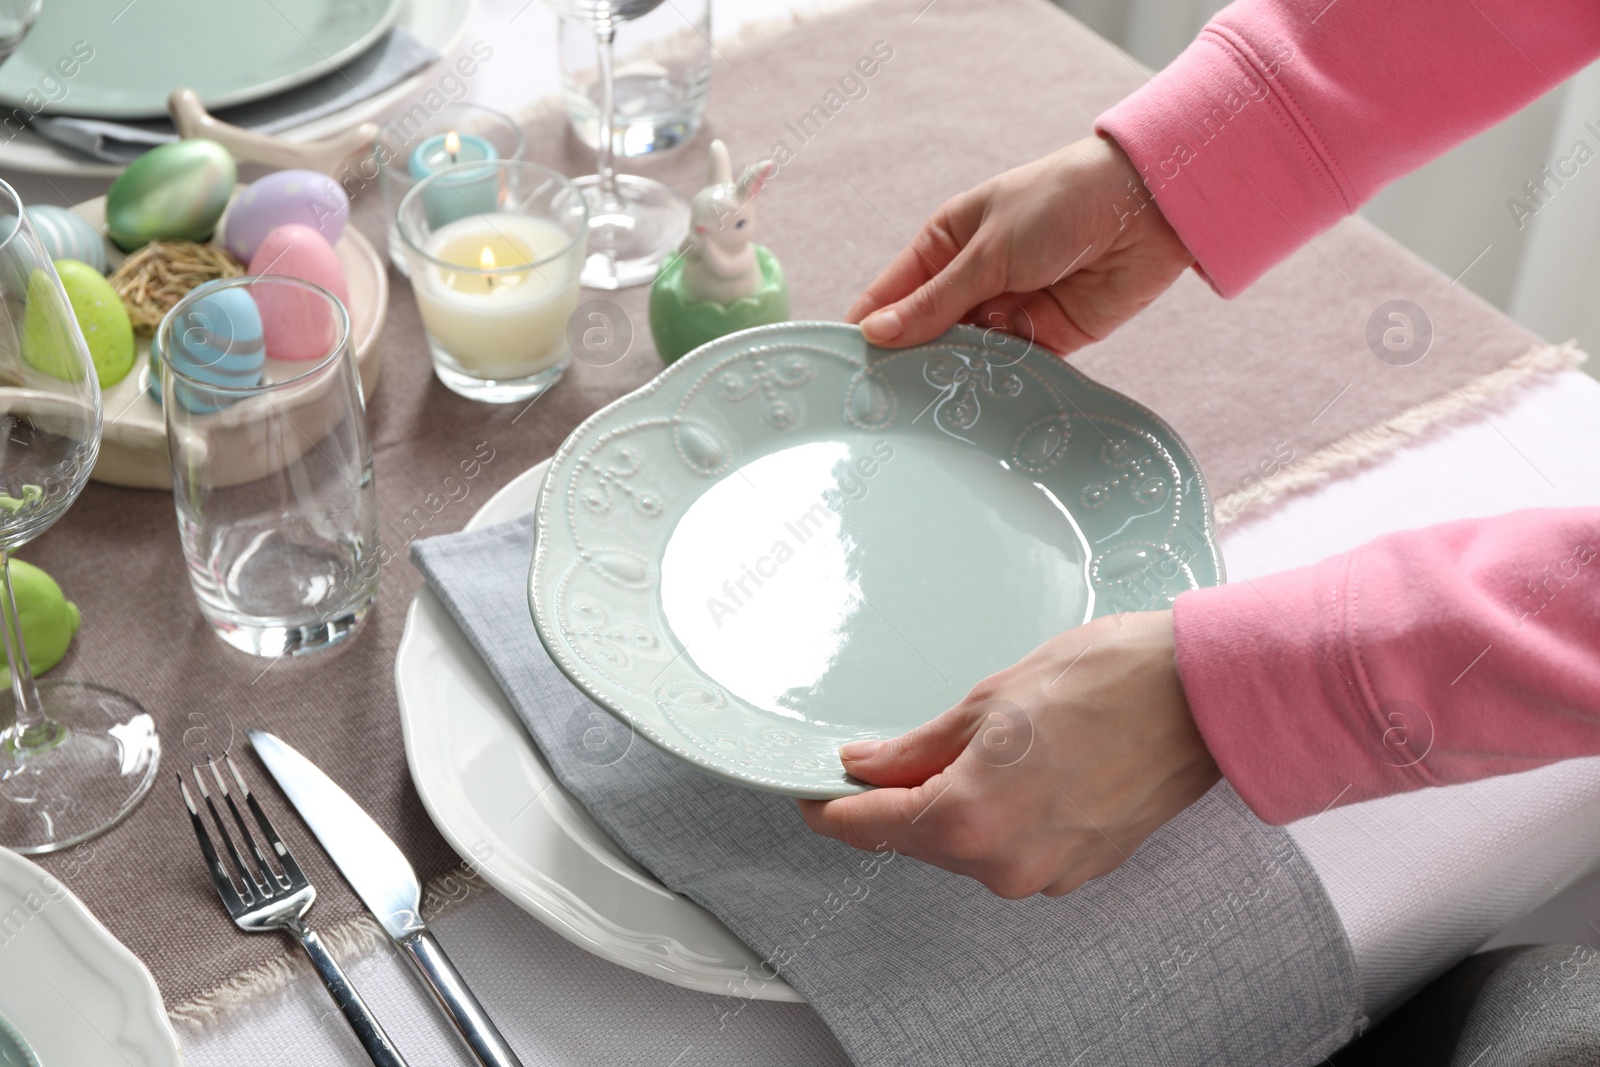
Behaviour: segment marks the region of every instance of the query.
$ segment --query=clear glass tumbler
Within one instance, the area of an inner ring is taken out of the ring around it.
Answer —
[[[410,267],[395,223],[400,203],[415,184],[443,167],[464,161],[523,158],[526,143],[520,127],[509,115],[472,103],[449,103],[435,111],[421,102],[383,123],[374,141],[371,161],[363,167],[363,174],[376,173],[384,200],[387,220],[389,258],[403,275]]]
[[[711,0],[676,0],[618,26],[615,44],[613,151],[617,156],[636,157],[672,149],[692,138],[703,122],[712,68]],[[561,18],[558,39],[562,89],[567,117],[577,137],[591,148],[598,148],[602,89],[592,22]]]
[[[293,278],[269,275],[211,282],[192,291],[169,312],[156,332],[176,515],[191,582],[203,615],[223,641],[262,657],[311,652],[345,641],[357,630],[374,602],[378,581],[377,515],[370,442],[346,309],[323,288]],[[323,355],[292,362],[264,359],[264,344],[287,327]]]

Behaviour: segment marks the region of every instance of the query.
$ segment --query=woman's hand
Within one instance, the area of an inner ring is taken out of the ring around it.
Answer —
[[[1205,793],[1221,777],[1189,712],[1175,664],[1171,612],[1107,616],[1053,638],[1015,665],[979,683],[962,703],[905,736],[882,742],[852,742],[840,751],[849,773],[882,788],[833,801],[800,801],[802,815],[813,830],[862,849],[888,848],[973,878],[1004,898],[1064,894],[1117,867],[1154,831]]]
[[[1000,328],[1064,354],[1101,339],[1149,304],[1194,262],[1120,148],[1106,138],[1091,136],[1027,165],[1003,173],[947,201],[851,307],[846,321],[860,323],[870,342],[901,348],[931,340],[959,321]]]

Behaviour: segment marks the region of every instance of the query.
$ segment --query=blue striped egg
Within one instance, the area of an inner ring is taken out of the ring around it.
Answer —
[[[80,215],[70,209],[48,205],[28,207],[26,212],[36,231],[46,252],[52,260],[70,259],[88,263],[101,273],[105,273],[108,265],[105,241],[97,229]]]
[[[185,380],[230,387],[245,387],[261,384],[266,353],[262,321],[256,303],[243,287],[227,287],[196,296],[170,328],[164,323],[151,347],[151,395],[160,403],[160,337],[169,334],[173,350],[169,356],[170,362],[184,376],[174,384],[174,395],[182,407],[193,414],[205,414],[218,411],[241,398]]]

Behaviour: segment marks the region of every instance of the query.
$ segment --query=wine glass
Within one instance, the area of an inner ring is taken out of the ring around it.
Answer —
[[[652,282],[662,262],[675,251],[688,231],[689,202],[665,184],[635,175],[617,175],[613,163],[615,104],[614,43],[618,23],[646,15],[663,0],[546,0],[560,15],[593,26],[596,35],[600,91],[599,116],[600,131],[596,174],[574,180],[586,199],[590,214],[587,255],[581,277],[583,286],[611,290]]]
[[[98,452],[102,414],[97,372],[60,280],[11,185],[0,180],[0,634],[10,675],[10,690],[0,700],[0,845],[25,853],[46,853],[75,845],[115,825],[138,804],[154,779],[160,746],[151,717],[129,696],[88,682],[35,680],[28,660],[11,583],[10,562],[14,551],[48,529],[69,507],[86,483]]]
[[[0,0],[0,63],[10,57],[22,44],[41,10],[43,0]]]

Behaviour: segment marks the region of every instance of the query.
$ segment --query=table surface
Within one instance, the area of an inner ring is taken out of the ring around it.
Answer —
[[[1290,827],[1346,924],[1363,982],[1366,1010],[1379,1016],[1421,983],[1600,863],[1600,825],[1591,816],[1600,800],[1600,760],[1590,758],[1517,775],[1340,808]],[[820,1020],[804,1005],[745,1003],[683,990],[606,963],[565,941],[497,895],[485,892],[440,919],[437,932],[527,1066],[605,1062],[672,1065],[762,1063],[847,1063]],[[1260,576],[1347,550],[1384,531],[1532,507],[1600,503],[1600,485],[1589,457],[1600,454],[1600,382],[1568,371],[1530,386],[1478,419],[1442,430],[1364,471],[1289,500],[1266,515],[1223,532],[1222,547],[1234,580]],[[315,980],[300,980],[283,994],[236,1013],[211,1030],[183,1037],[190,1067],[259,1065],[262,1047],[274,1047],[282,1062],[360,1065],[367,1062]],[[385,947],[355,966],[353,976],[412,1062],[471,1065],[398,956]]]
[[[1592,867],[1600,856],[1600,829],[1582,817],[1600,797],[1600,761],[1578,761],[1530,774],[1340,809],[1291,828],[1347,924],[1371,1010],[1381,1010],[1437,967],[1464,953]],[[681,990],[590,957],[492,893],[485,893],[438,920],[438,934],[526,1063],[844,1062],[844,1056],[813,1012],[802,1005],[743,1003]],[[1287,502],[1224,533],[1223,548],[1235,580],[1317,560],[1390,529],[1542,505],[1600,504],[1600,488],[1588,459],[1600,451],[1600,383],[1567,372],[1524,390],[1481,420],[1443,430],[1368,469]],[[182,1034],[190,1065],[261,1063],[268,1048],[271,1063],[366,1063],[363,1055],[315,980],[300,980],[285,993],[235,1013],[202,1034]],[[511,111],[555,91],[553,15],[538,0],[482,0],[467,41],[493,40],[497,50],[538,61],[488,65],[470,88],[471,99]],[[413,1063],[468,1063],[398,958],[385,948],[355,965],[352,975]],[[775,0],[719,0],[713,6],[719,38],[755,21],[793,16],[791,7]],[[39,185],[36,200],[62,202],[105,191],[24,177],[18,188]]]

